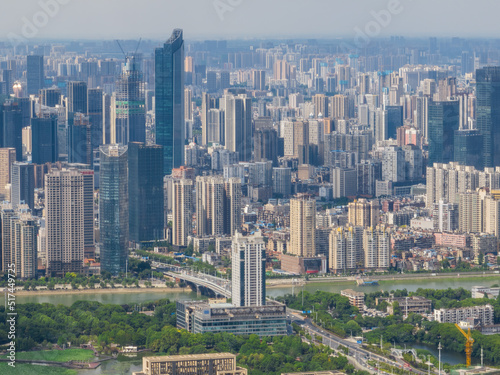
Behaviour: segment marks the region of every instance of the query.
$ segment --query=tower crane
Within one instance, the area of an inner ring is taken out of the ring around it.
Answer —
[[[474,340],[471,335],[470,327],[469,326],[467,334],[458,324],[455,324],[455,325],[459,331],[463,334],[466,339],[465,347],[466,359],[466,366],[469,367],[471,366],[471,358]]]

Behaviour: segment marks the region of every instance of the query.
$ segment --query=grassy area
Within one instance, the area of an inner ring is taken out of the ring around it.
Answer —
[[[68,349],[66,350],[55,350],[43,351],[21,352],[17,353],[16,356],[17,359],[30,360],[40,360],[60,362],[65,362],[73,360],[83,361],[93,359],[94,355],[92,350],[82,349]]]
[[[16,364],[15,368],[13,368],[4,362],[0,362],[0,374],[13,375],[76,375],[79,373],[75,370],[73,370],[56,367],[45,366],[24,364]]]

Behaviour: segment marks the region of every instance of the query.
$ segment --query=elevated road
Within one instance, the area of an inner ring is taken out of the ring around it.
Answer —
[[[231,281],[214,276],[194,271],[190,269],[169,266],[167,271],[162,272],[167,276],[185,281],[193,284],[197,286],[201,286],[211,290],[218,296],[223,296],[227,298],[231,298]]]

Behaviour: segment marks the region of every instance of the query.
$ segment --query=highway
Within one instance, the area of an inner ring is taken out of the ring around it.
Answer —
[[[333,349],[337,349],[341,345],[349,349],[349,355],[355,359],[366,371],[372,372],[378,371],[367,363],[369,359],[385,363],[394,367],[403,368],[405,364],[404,360],[398,359],[394,361],[363,349],[360,345],[348,340],[343,339],[315,325],[310,318],[305,318],[299,315],[296,311],[287,308],[287,313],[293,322],[302,326],[313,336],[318,335],[322,337],[322,343]],[[424,375],[428,373],[411,367],[413,373]],[[411,369],[406,366],[407,371]],[[382,374],[386,372],[380,371]]]

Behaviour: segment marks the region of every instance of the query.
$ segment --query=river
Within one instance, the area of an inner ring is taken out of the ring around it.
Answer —
[[[387,291],[406,288],[409,291],[415,291],[419,288],[444,289],[462,287],[469,290],[474,286],[479,285],[490,286],[494,284],[500,283],[500,276],[486,276],[486,277],[434,279],[430,278],[425,278],[410,280],[405,279],[387,280],[380,280],[379,285],[367,286],[359,286],[353,281],[333,281],[309,283],[303,286],[294,286],[294,293],[298,293],[303,290],[313,293],[317,290],[339,293],[341,290],[349,288],[367,293],[382,290]],[[27,296],[19,295],[15,298],[17,303],[45,303],[70,305],[79,300],[97,301],[102,303],[113,304],[138,304],[144,302],[157,300],[163,298],[167,298],[174,301],[179,300],[190,300],[199,299],[195,292],[178,292],[170,291],[166,293],[162,291],[154,291],[150,289],[146,292],[142,293],[111,293],[108,291],[104,293],[78,294],[49,294],[31,295]],[[268,287],[266,291],[267,296],[274,298],[287,294],[292,293],[292,286],[279,286],[275,287]]]

